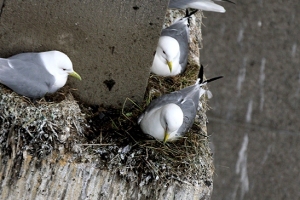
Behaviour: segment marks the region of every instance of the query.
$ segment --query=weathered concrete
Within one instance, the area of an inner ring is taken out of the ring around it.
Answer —
[[[26,155],[26,150],[23,155],[23,162],[17,164],[17,171],[15,160],[4,158],[0,155],[0,162],[5,165],[0,165],[0,174],[3,178],[1,180],[0,195],[1,199],[9,200],[22,199],[63,199],[67,200],[80,199],[90,200],[109,199],[119,200],[130,199],[145,200],[143,199],[174,200],[188,200],[199,199],[206,200],[210,199],[210,188],[201,181],[198,185],[194,186],[191,184],[174,180],[172,184],[167,184],[163,187],[158,188],[155,182],[150,184],[140,183],[136,181],[130,181],[122,179],[118,174],[106,169],[101,169],[97,163],[90,163],[89,161],[78,163],[74,162],[72,156],[66,155],[65,156],[59,155],[50,156],[46,159],[41,161],[34,157]]]
[[[83,101],[93,104],[100,104],[120,106],[128,96],[139,103],[143,98],[156,46],[163,22],[168,0],[141,1],[129,0],[110,1],[100,0],[82,1],[78,0],[70,1],[41,1],[37,0],[29,1],[6,0],[0,2],[0,48],[0,56],[4,57],[18,53],[31,51],[60,50],[68,54],[73,62],[74,67],[84,79],[80,82],[69,79],[71,87],[78,89],[76,92]]]
[[[226,14],[205,13],[202,30],[204,47],[201,51],[201,62],[207,66],[206,71],[207,76],[216,75],[224,75],[222,88],[216,84],[211,84],[210,88],[214,96],[210,102],[213,108],[208,114],[208,132],[211,136],[212,144],[214,148],[214,159],[216,171],[215,175],[213,196],[213,200],[256,199],[300,199],[299,187],[300,183],[299,173],[300,163],[300,125],[299,121],[300,109],[300,62],[299,45],[300,19],[299,12],[300,6],[299,2],[293,1],[276,2],[269,0],[262,1],[236,1],[237,5],[224,4],[227,10]]]

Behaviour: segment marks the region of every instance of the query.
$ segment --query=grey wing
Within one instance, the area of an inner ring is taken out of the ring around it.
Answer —
[[[169,3],[169,8],[185,9],[187,5],[187,3],[191,0],[170,0]]]
[[[169,4],[169,8],[176,9],[174,8],[179,9],[185,9],[189,8],[190,4],[198,1],[204,1],[202,0],[170,0]],[[211,1],[209,0],[203,0],[206,1]],[[221,0],[215,0],[218,1],[223,1]]]
[[[138,125],[141,122],[145,114],[146,114],[152,110],[163,106],[167,104],[173,103],[176,104],[181,101],[184,97],[183,98],[180,92],[179,94],[177,90],[176,92],[171,92],[173,93],[163,95],[151,101],[151,102],[147,107],[143,113],[138,119]]]
[[[185,88],[178,91],[176,92],[180,93],[183,98],[183,101],[187,101],[187,100],[191,99],[195,102],[198,102],[200,97],[200,87],[197,83],[197,85],[193,85]]]
[[[184,116],[184,122],[182,126],[180,127],[178,132],[183,134],[193,125],[196,115],[198,109],[200,94],[200,89],[199,85],[195,85],[183,89],[181,90],[180,91],[185,98],[184,99],[183,101],[178,103],[177,105],[182,109]]]
[[[197,89],[194,84],[193,86],[190,86],[178,91],[173,92],[168,94],[163,95],[151,101],[146,110],[146,112],[147,112],[153,109],[172,103],[177,104],[183,101],[185,101],[186,98],[190,98],[190,96],[194,96],[194,93],[197,93]]]
[[[16,60],[29,61],[33,61],[38,59],[38,57],[39,53],[34,53],[31,52],[27,53],[22,53],[14,55],[8,58],[8,60]]]
[[[178,91],[163,95],[151,101],[151,102],[146,109],[145,112],[148,112],[153,109],[161,107],[167,104],[173,103],[176,104],[181,101],[185,97],[182,97],[181,93],[178,93]]]
[[[182,72],[185,70],[188,58],[189,48],[189,29],[185,22],[187,19],[188,18],[185,18],[181,19],[165,29],[162,30],[161,36],[168,36],[172,37],[177,40],[178,44],[179,42],[180,52],[180,57],[179,62],[182,68]]]
[[[39,98],[45,95],[49,91],[49,87],[53,85],[55,80],[53,76],[43,67],[32,62],[25,62],[18,60],[14,59],[10,60],[11,59],[0,59],[0,82],[13,90],[17,93],[21,95],[27,96],[31,98]]]
[[[192,99],[190,99],[188,100],[181,104],[182,103],[176,104],[182,109],[184,116],[184,118],[182,126],[179,128],[178,132],[182,135],[187,132],[189,128],[193,125],[196,115],[197,111],[198,103],[197,101],[197,105]]]

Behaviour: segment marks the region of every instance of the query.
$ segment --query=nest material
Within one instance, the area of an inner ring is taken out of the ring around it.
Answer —
[[[137,123],[137,119],[144,108],[140,108],[133,102],[126,100],[123,110],[110,108],[79,106],[70,94],[56,102],[48,102],[44,99],[34,103],[0,86],[0,126],[1,130],[0,139],[1,155],[23,156],[24,152],[42,159],[53,152],[62,152],[72,154],[70,162],[90,162],[101,168],[110,169],[125,179],[136,182],[140,186],[151,183],[167,185],[175,180],[188,184],[196,185],[204,181],[209,187],[212,182],[213,165],[206,132],[206,125],[207,120],[205,112],[209,108],[205,106],[198,111],[197,120],[189,132],[180,140],[164,144],[142,133]],[[164,93],[174,91],[195,83],[198,67],[189,67],[183,75],[173,78],[164,78],[151,75],[145,101],[145,107],[151,100]],[[202,96],[201,101],[202,105],[206,105],[206,98]]]
[[[85,116],[81,111],[78,104],[74,100],[71,94],[70,94],[63,100],[59,102],[48,102],[44,99],[34,102],[13,92],[1,85],[0,86],[0,145],[2,152],[7,152],[8,154],[11,150],[14,156],[24,150],[28,150],[30,154],[43,157],[49,154],[56,149],[58,144],[65,143],[75,136],[83,135],[84,129],[86,123]]]
[[[175,180],[188,184],[197,185],[204,181],[209,186],[212,182],[213,166],[211,154],[208,145],[208,139],[206,135],[206,125],[207,120],[205,112],[208,107],[204,106],[198,112],[197,119],[191,130],[180,140],[164,144],[142,133],[136,122],[138,117],[144,108],[140,108],[129,100],[125,101],[123,110],[97,107],[93,109],[87,106],[79,106],[69,93],[65,99],[58,102],[48,102],[43,100],[33,103],[27,99],[16,94],[7,89],[0,87],[0,125],[1,129],[0,140],[2,155],[22,156],[25,151],[42,159],[53,152],[61,152],[62,147],[65,153],[73,153],[72,162],[93,162],[99,167],[112,170],[127,180],[134,181],[141,185],[153,182],[165,185]],[[198,68],[189,67],[183,75],[173,78],[163,78],[152,75],[149,80],[145,104],[163,93],[180,89],[189,85],[194,84]],[[206,98],[201,98],[202,105],[206,105]]]

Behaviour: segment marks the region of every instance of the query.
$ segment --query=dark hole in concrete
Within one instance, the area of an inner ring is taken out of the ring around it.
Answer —
[[[115,47],[113,46],[111,47],[109,47],[111,51],[112,54],[114,54]]]
[[[151,22],[148,24],[152,26],[154,24]]]
[[[134,10],[138,10],[140,8],[138,6],[134,6],[133,8]]]
[[[108,80],[106,80],[102,83],[106,84],[106,85],[110,92],[111,90],[115,84],[116,82],[112,79]]]

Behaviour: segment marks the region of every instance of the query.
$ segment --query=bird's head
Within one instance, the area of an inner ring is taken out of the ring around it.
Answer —
[[[174,38],[167,36],[161,36],[159,40],[159,41],[156,53],[159,58],[163,60],[167,65],[170,71],[171,73],[174,67],[176,62],[179,62],[180,52],[179,44],[178,43]]]
[[[61,52],[60,52],[56,54],[57,60],[57,67],[61,74],[64,74],[72,76],[80,80],[82,80],[79,74],[73,70],[73,66],[71,61],[69,57],[65,54]]]
[[[82,80],[81,79],[80,75],[73,70],[73,65],[69,57],[65,54],[59,51],[49,51],[43,53],[42,56],[44,63],[51,63],[51,67],[49,64],[45,64],[46,67],[49,72],[56,77],[63,77],[67,78],[68,75],[72,76],[80,80]]]
[[[164,137],[163,141],[164,143],[171,140],[174,140],[178,130],[181,126],[183,123],[183,113],[180,107],[175,104],[167,104],[162,108],[161,117],[161,123],[164,129]]]

